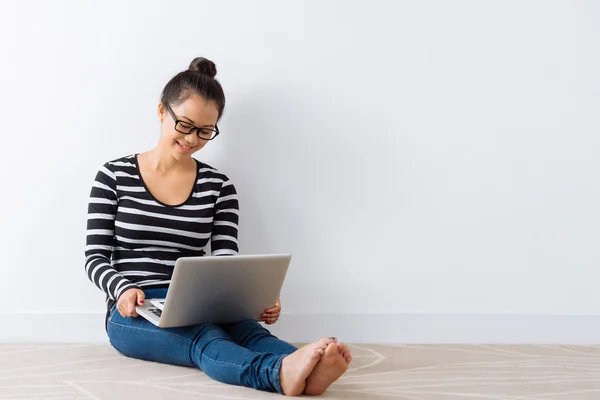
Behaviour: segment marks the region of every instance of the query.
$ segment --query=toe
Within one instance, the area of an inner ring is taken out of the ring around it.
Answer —
[[[330,339],[329,337],[325,337],[321,339],[317,342],[323,346],[326,346],[329,342],[330,344]]]
[[[319,359],[325,354],[325,350],[322,348],[317,348],[311,355],[311,360],[318,359]]]
[[[337,345],[334,343],[330,343],[327,347],[325,351],[325,355],[329,357],[333,356],[337,354],[338,354]]]
[[[349,364],[352,359],[352,357],[349,351],[345,351],[343,355],[343,357]]]
[[[324,338],[322,339],[320,339],[312,343],[311,345],[315,350],[321,348],[325,349],[328,343]]]

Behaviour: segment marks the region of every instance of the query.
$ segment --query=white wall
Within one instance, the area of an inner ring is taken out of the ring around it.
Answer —
[[[369,314],[386,314],[390,322],[407,315],[546,315],[593,315],[592,324],[600,322],[599,270],[600,185],[598,180],[600,139],[600,3],[588,1],[415,1],[411,2],[321,1],[133,1],[73,2],[0,1],[1,176],[0,289],[5,307],[4,332],[13,320],[11,340],[19,340],[25,329],[18,321],[41,318],[48,312],[82,315],[103,312],[103,294],[88,281],[83,268],[87,199],[94,174],[104,161],[153,148],[160,132],[155,110],[164,84],[198,55],[215,60],[228,102],[221,126],[222,135],[196,156],[228,174],[237,183],[242,209],[240,241],[243,253],[292,252],[293,260],[281,300],[289,322],[299,314],[362,315],[355,323],[369,324]],[[381,340],[376,331],[362,336],[351,326],[345,332],[356,340]],[[396,335],[387,333],[386,340],[406,340],[401,322]],[[484,333],[472,340],[494,339]],[[548,338],[545,328],[537,339]],[[579,340],[569,333],[563,340]]]

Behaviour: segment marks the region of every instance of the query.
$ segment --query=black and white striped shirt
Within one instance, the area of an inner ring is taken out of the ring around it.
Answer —
[[[210,166],[196,160],[197,166],[196,183],[189,197],[183,204],[175,206],[164,204],[153,197],[141,177],[136,154],[105,163],[98,171],[91,190],[88,209],[85,269],[89,279],[107,295],[107,305],[109,309],[123,292],[131,288],[168,287],[177,258],[185,256],[204,256],[206,247],[210,241],[212,255],[234,255],[238,253],[238,235],[239,207],[236,189],[226,176]]]

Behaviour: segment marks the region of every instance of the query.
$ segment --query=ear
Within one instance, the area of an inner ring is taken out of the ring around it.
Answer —
[[[161,101],[158,106],[158,116],[161,123],[162,123],[165,117],[166,110],[164,106]]]

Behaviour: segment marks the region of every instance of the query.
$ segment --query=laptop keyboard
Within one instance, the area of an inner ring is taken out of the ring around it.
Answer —
[[[159,317],[161,317],[162,311],[160,309],[156,308],[151,308],[147,311],[149,311]]]

